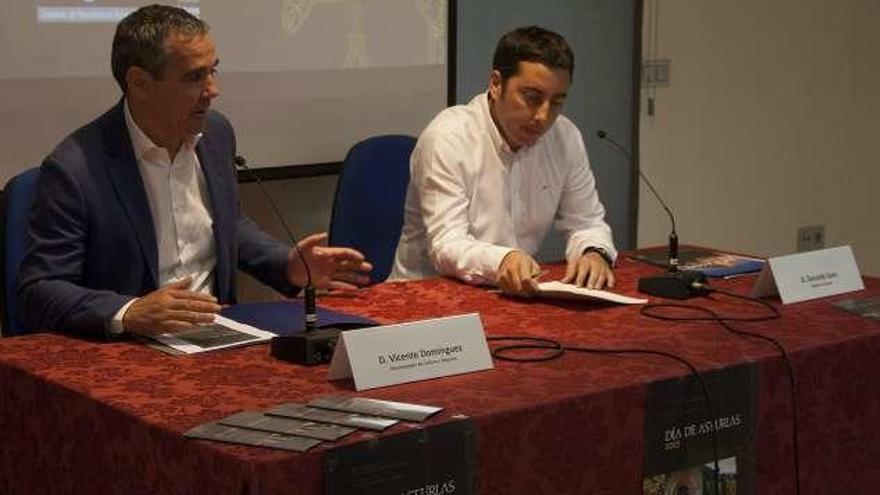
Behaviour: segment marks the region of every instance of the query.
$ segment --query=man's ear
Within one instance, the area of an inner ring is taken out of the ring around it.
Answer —
[[[501,75],[498,70],[493,69],[490,74],[489,83],[489,95],[492,100],[496,101],[500,98],[503,88],[503,80]]]
[[[140,67],[136,66],[131,66],[126,72],[126,83],[128,96],[137,99],[142,99],[148,94],[152,86],[154,79],[147,71]]]

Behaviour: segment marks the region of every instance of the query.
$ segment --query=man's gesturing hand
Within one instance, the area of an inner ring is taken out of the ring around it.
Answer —
[[[322,289],[352,289],[359,285],[365,285],[370,281],[367,275],[372,269],[372,265],[366,261],[364,255],[357,250],[345,247],[329,247],[325,245],[328,237],[327,233],[309,235],[298,243],[299,252],[292,250],[288,262],[287,275],[290,282],[298,287],[305,287],[308,281],[306,271],[299,253],[301,253],[305,259],[311,272],[312,282],[315,288]]]

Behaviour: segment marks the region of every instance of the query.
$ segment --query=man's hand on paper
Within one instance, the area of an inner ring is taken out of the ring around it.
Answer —
[[[155,335],[167,332],[178,331],[196,325],[202,325],[212,323],[216,314],[220,312],[221,307],[214,296],[189,290],[192,280],[188,277],[181,280],[163,286],[134,301],[123,316],[123,326],[126,331],[142,335]]]
[[[615,283],[615,277],[612,269],[608,264],[602,255],[596,252],[587,252],[575,261],[568,263],[565,275],[561,281],[590,289],[598,289],[613,288]]]
[[[543,272],[537,262],[529,255],[521,251],[514,250],[508,253],[503,259],[500,265],[496,282],[499,288],[504,294],[529,298],[534,297],[538,292],[538,285],[537,278],[541,276]]]

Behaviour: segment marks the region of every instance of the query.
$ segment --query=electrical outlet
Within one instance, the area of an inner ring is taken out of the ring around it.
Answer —
[[[812,225],[798,228],[797,233],[797,252],[803,252],[821,249],[825,248],[825,227],[822,225]]]
[[[645,87],[665,87],[670,85],[670,73],[671,71],[669,59],[654,59],[652,60],[647,60],[643,62],[643,73],[642,82]]]

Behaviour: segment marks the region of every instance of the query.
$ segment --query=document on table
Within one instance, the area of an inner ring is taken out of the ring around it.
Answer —
[[[598,300],[611,302],[621,304],[646,304],[648,299],[630,297],[604,290],[589,289],[572,284],[568,284],[557,281],[538,283],[539,292],[537,297],[556,299],[579,300]]]
[[[166,348],[156,347],[161,350],[175,354],[192,354],[247,345],[270,341],[275,334],[216,315],[213,324],[196,326],[181,331],[165,333],[150,337]]]

